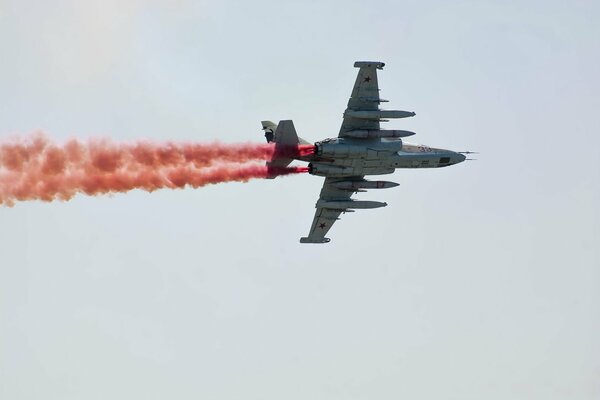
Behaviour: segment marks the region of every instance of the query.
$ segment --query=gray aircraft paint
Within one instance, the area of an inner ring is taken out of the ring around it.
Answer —
[[[457,164],[467,159],[464,154],[449,150],[414,144],[404,143],[401,138],[414,135],[414,132],[401,130],[380,130],[380,122],[385,122],[384,118],[406,118],[415,116],[414,112],[395,110],[379,110],[379,103],[388,101],[379,98],[379,89],[376,71],[383,69],[385,63],[373,61],[358,61],[353,65],[359,69],[338,138],[325,139],[315,143],[316,150],[314,155],[296,158],[308,162],[309,174],[326,177],[318,202],[315,206],[317,210],[308,236],[300,239],[300,243],[326,243],[330,241],[325,235],[342,213],[348,212],[354,209],[365,209],[385,207],[387,203],[372,201],[356,201],[350,199],[353,193],[370,189],[387,188],[398,184],[392,182],[385,182],[381,184],[364,180],[364,176],[392,174],[397,168],[438,168]],[[276,125],[269,121],[261,122],[267,140],[283,145],[306,143],[303,139],[298,138],[292,120],[285,120]],[[276,166],[286,165],[292,161],[287,159]],[[267,165],[275,165],[271,161]]]

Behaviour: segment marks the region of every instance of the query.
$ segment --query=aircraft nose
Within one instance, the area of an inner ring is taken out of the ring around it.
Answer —
[[[453,158],[454,158],[454,163],[456,164],[465,161],[466,157],[464,154],[456,153]]]

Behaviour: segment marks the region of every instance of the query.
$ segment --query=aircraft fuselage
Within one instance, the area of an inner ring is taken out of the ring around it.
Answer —
[[[314,155],[299,158],[300,160],[309,162],[309,172],[314,175],[334,177],[365,175],[380,175],[393,173],[397,168],[436,168],[449,166],[462,162],[466,158],[463,154],[448,150],[421,145],[405,143],[400,139],[374,139],[370,140],[346,138],[334,138],[315,143],[316,150]]]

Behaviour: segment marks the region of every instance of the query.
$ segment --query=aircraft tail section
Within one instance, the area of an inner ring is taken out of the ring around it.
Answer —
[[[292,120],[282,120],[278,124],[274,134],[274,138],[273,141],[278,145],[296,145],[300,143],[299,139],[297,134]]]
[[[296,146],[299,142],[299,140],[292,120],[282,120],[278,124],[273,137],[273,141],[276,145],[276,149],[279,146]],[[279,158],[266,163],[268,167],[277,168],[283,168],[288,166],[293,160],[292,158]],[[276,176],[272,176],[271,179]]]
[[[310,143],[298,137],[292,120],[281,120],[277,125],[270,121],[261,121],[267,142],[271,143],[275,143],[276,146],[295,146],[299,144],[310,144]],[[279,158],[266,163],[268,167],[281,168],[287,167],[293,160],[292,158]]]
[[[292,120],[281,120],[278,125],[270,121],[261,121],[263,131],[265,131],[265,137],[268,143],[272,143],[284,145],[311,144],[311,143],[299,137],[298,137]]]

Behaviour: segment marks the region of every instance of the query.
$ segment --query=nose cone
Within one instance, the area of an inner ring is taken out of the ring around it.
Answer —
[[[464,154],[456,153],[455,153],[452,158],[453,164],[457,164],[461,162],[465,161],[466,157]]]

